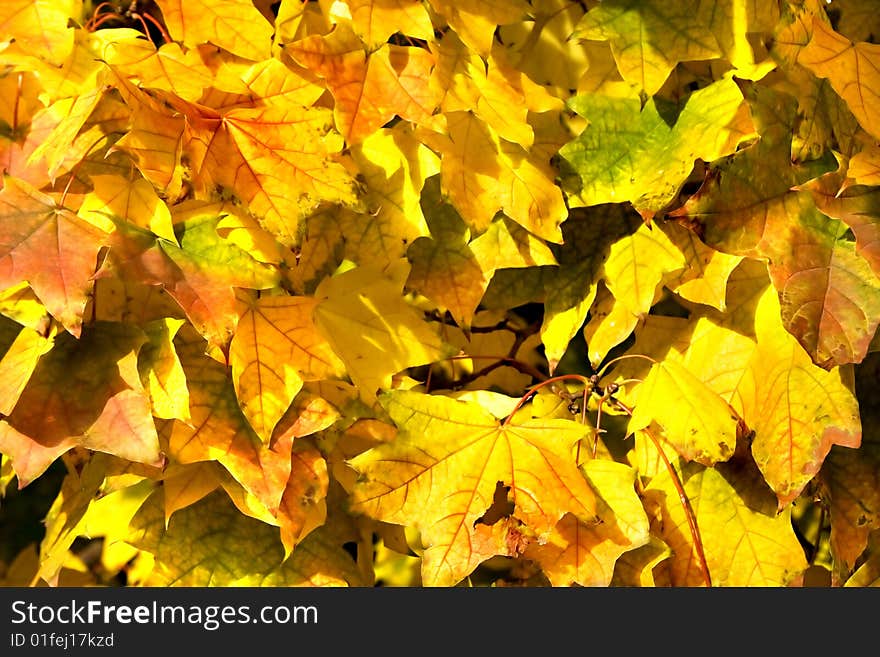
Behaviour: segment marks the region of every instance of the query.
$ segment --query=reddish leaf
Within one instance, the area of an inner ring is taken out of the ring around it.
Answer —
[[[59,455],[78,445],[151,465],[160,465],[162,461],[156,429],[150,410],[150,400],[142,386],[137,369],[137,352],[145,341],[145,335],[136,328],[119,324],[100,322],[83,331],[80,340],[64,333],[59,335],[52,350],[40,359],[13,412],[0,423],[0,451],[10,455],[21,486],[40,475]]]
[[[83,313],[92,284],[91,279],[96,269],[98,252],[107,239],[104,232],[60,206],[50,197],[32,188],[22,181],[7,177],[0,195],[0,287],[6,288],[24,281],[28,283],[52,315],[73,335],[80,336]]]

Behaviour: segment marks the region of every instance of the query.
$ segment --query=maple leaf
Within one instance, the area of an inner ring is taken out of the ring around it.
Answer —
[[[170,519],[175,512],[196,503],[218,488],[222,478],[222,466],[215,461],[203,461],[189,464],[182,464],[172,463],[165,468],[162,479],[165,522],[166,529]]]
[[[643,429],[654,420],[664,428],[664,437],[688,460],[695,460],[705,465],[728,460],[733,454],[736,443],[738,416],[720,396],[705,385],[687,369],[674,360],[655,364],[638,389],[638,401],[628,427],[628,433]]]
[[[270,55],[272,27],[258,11],[249,0],[231,0],[220,3],[203,0],[157,0],[165,23],[172,37],[179,38],[188,47],[195,47],[202,43],[210,42],[240,56],[255,60],[267,59]]]
[[[518,69],[551,90],[556,96],[563,97],[568,90],[576,88],[579,80],[588,66],[592,67],[593,62],[587,56],[586,49],[575,39],[569,39],[585,12],[585,8],[578,4],[569,3],[564,0],[535,0],[530,3],[533,7],[530,19],[515,23],[499,26],[499,36],[512,61]]]
[[[239,196],[267,229],[289,246],[297,242],[299,218],[323,200],[355,204],[352,177],[342,164],[334,159],[343,147],[342,137],[331,131],[329,110],[280,101],[259,107],[235,106],[222,112],[184,101],[164,92],[153,92],[172,105],[173,110],[129,84],[122,87],[126,101],[133,109],[133,128],[115,145],[133,155],[144,176],[174,198],[178,193],[182,182],[181,158],[188,160],[192,182],[202,195],[213,193],[218,185],[229,189]]]
[[[521,424],[503,424],[476,404],[413,392],[391,392],[379,399],[400,430],[395,441],[372,449],[350,460],[360,476],[352,493],[352,509],[386,522],[410,524],[420,531],[425,548],[421,579],[426,586],[454,585],[475,567],[493,554],[491,542],[487,553],[474,546],[477,529],[476,521],[490,508],[498,481],[509,487],[515,516],[540,538],[546,538],[565,513],[571,513],[586,523],[595,520],[595,494],[577,468],[571,451],[575,443],[586,435],[588,428],[568,420],[527,421]],[[551,477],[558,485],[547,486],[545,477]]]
[[[15,328],[18,332],[10,345],[4,350],[0,364],[0,413],[6,416],[10,415],[22,392],[34,371],[40,358],[52,348],[53,342],[52,337],[47,337],[29,327],[21,327],[15,323]]]
[[[246,300],[247,306],[239,321],[229,349],[229,358],[235,390],[243,411],[253,428],[265,443],[269,442],[274,428],[302,387],[303,381],[339,377],[345,371],[342,363],[315,327],[312,316],[319,301],[310,297],[280,296],[264,296],[257,299]]]
[[[244,489],[255,497],[269,515],[274,516],[277,512],[290,472],[291,462],[290,455],[291,443],[287,441],[266,446],[251,427],[240,408],[224,366],[204,354],[204,343],[189,332],[179,337],[176,349],[186,376],[190,402],[190,423],[175,421],[168,437],[168,456],[177,463],[186,464],[214,460],[220,463]]]
[[[845,587],[876,587],[880,582],[880,559],[878,559],[876,553],[872,550],[871,554],[844,584]],[[872,547],[876,547],[876,541],[871,542]]]
[[[818,76],[829,79],[833,88],[845,101],[863,128],[876,138],[880,138],[880,131],[876,126],[880,118],[880,112],[876,110],[878,98],[876,90],[880,77],[880,46],[868,43],[854,43],[842,35],[837,33],[822,20],[814,17],[812,25],[812,35],[810,40],[797,56],[798,63],[806,67]]]
[[[352,157],[359,169],[359,177],[363,182],[362,199],[366,212],[360,213],[343,210],[335,214],[334,223],[342,224],[342,231],[353,239],[346,239],[345,257],[358,263],[390,264],[405,255],[411,243],[420,237],[430,235],[421,206],[422,190],[427,179],[439,172],[440,158],[416,139],[412,127],[406,123],[398,123],[393,128],[377,130],[351,149]],[[333,234],[329,226],[319,232],[329,238]]]
[[[742,114],[743,96],[733,79],[724,79],[691,94],[680,108],[661,99],[651,99],[642,110],[639,99],[612,98],[591,94],[581,95],[569,100],[570,107],[590,123],[578,137],[560,150],[560,156],[569,163],[572,171],[567,178],[569,205],[591,205],[631,201],[636,209],[648,218],[672,201],[690,173],[696,159],[711,161],[734,151],[738,143],[750,133],[749,123]]]
[[[731,485],[721,471],[692,464],[683,467],[681,478],[698,526],[713,586],[786,586],[807,568],[806,558],[791,525],[791,507],[787,507],[778,514],[765,488],[753,477],[736,478],[738,486]],[[659,533],[672,550],[672,555],[664,564],[672,586],[698,586],[704,583],[699,571],[695,545],[686,526],[686,518],[670,477],[665,471],[653,479],[647,488],[648,504],[659,509]]]
[[[645,98],[655,95],[663,86],[672,71],[683,62],[708,59],[713,60],[723,57],[736,69],[739,76],[750,79],[752,75],[763,76],[749,34],[772,31],[779,17],[779,8],[768,3],[742,5],[734,0],[696,0],[671,6],[657,1],[637,2],[630,0],[614,0],[590,9],[575,29],[573,36],[583,39],[607,41],[622,78]]]
[[[159,418],[189,420],[189,395],[184,371],[173,345],[173,338],[184,323],[182,319],[162,318],[148,323],[143,327],[147,340],[138,354],[138,369],[142,383],[150,398],[152,415]]]
[[[336,2],[330,7],[328,18],[340,21],[351,20],[354,31],[371,51],[385,43],[392,34],[396,32],[412,37],[427,40],[433,38],[433,28],[427,8],[420,0],[346,0],[342,2]]]
[[[53,198],[34,189],[22,181],[7,177],[0,193],[0,286],[5,288],[23,281],[28,283],[52,315],[57,319],[74,335],[80,335],[83,314],[100,250],[107,238],[103,231],[73,214],[70,210],[58,205]]]
[[[325,78],[335,101],[334,114],[339,131],[350,145],[356,144],[387,123],[396,115],[416,123],[433,123],[432,115],[438,99],[427,83],[435,60],[430,52],[421,48],[385,45],[367,54],[361,41],[346,23],[340,23],[329,36],[312,36],[287,46],[286,51],[301,64]]]
[[[47,59],[54,64],[64,62],[73,48],[74,32],[68,25],[69,18],[75,14],[74,9],[78,3],[74,0],[64,0],[60,2],[43,2],[35,3],[30,0],[14,0],[3,4],[0,14],[0,39],[6,40],[14,38],[17,45],[21,50]]]
[[[165,289],[187,315],[195,327],[214,344],[225,345],[234,331],[238,318],[233,287],[273,288],[279,276],[277,270],[253,259],[237,246],[220,238],[217,232],[219,205],[196,203],[176,207],[180,236],[180,247],[126,222],[116,222],[116,229],[110,239],[110,258],[130,279]]]
[[[409,367],[431,363],[451,355],[455,352],[400,294],[409,269],[396,266],[384,272],[367,267],[359,267],[326,279],[317,288],[315,295],[319,302],[314,312],[315,325],[345,365],[349,375],[366,401],[374,400],[378,389],[391,388],[391,376]]]
[[[876,279],[867,262],[857,256],[854,247],[846,237],[846,227],[820,213],[808,192],[792,189],[827,169],[824,160],[793,167],[790,161],[791,123],[794,113],[793,98],[762,89],[757,92],[753,109],[760,125],[761,141],[739,153],[707,179],[697,193],[672,215],[689,217],[701,223],[705,243],[728,253],[768,259],[774,285],[779,292],[782,316],[787,328],[801,343],[818,365],[829,366],[862,360],[878,321]]]
[[[491,224],[486,232],[472,240],[464,222],[453,207],[443,202],[439,195],[438,185],[434,184],[422,194],[422,201],[427,213],[432,236],[419,238],[408,249],[407,255],[413,266],[407,280],[407,286],[420,292],[433,301],[443,310],[448,310],[462,328],[467,329],[495,271],[500,268],[526,267],[555,264],[555,259],[547,246],[518,225],[502,216]]]
[[[503,2],[496,0],[470,0],[464,3],[450,0],[429,0],[431,6],[436,12],[444,17],[467,45],[483,57],[491,50],[493,30],[500,24],[516,22],[529,12],[529,5],[522,0],[507,0]]]
[[[297,546],[312,532],[324,524],[327,516],[327,504],[326,500],[329,483],[328,465],[322,454],[311,444],[299,440],[294,442],[291,454],[291,474],[283,494],[279,511],[279,519],[281,539],[285,549],[285,556],[289,557]]]
[[[121,218],[138,227],[150,230],[155,235],[177,244],[171,213],[163,200],[159,198],[150,182],[142,178],[131,181],[110,175],[96,175],[90,177],[94,188],[83,200],[77,212],[80,216],[85,217],[95,223],[99,223],[101,215],[109,214]],[[98,214],[94,218],[91,213]]]
[[[810,192],[817,206],[824,214],[842,221],[851,229],[856,241],[855,253],[866,260],[876,275],[880,276],[880,214],[878,214],[880,195],[874,185],[869,186],[861,184],[845,187],[836,171],[805,183],[801,188]],[[847,172],[847,176],[852,174],[853,159]]]
[[[880,488],[878,477],[880,461],[877,443],[865,440],[860,450],[850,450],[833,447],[826,460],[819,477],[824,489],[828,491],[830,511],[832,516],[831,543],[834,556],[841,570],[848,571],[854,567],[858,559],[867,547],[869,534],[880,526],[878,518],[880,503],[877,493]]]
[[[150,586],[361,586],[363,580],[354,562],[345,550],[325,534],[314,532],[307,537],[289,559],[285,560],[277,529],[241,514],[223,495],[215,493],[175,513],[165,529],[162,495],[158,493],[149,497],[133,519],[128,542],[153,554],[156,564],[147,581]]]
[[[51,350],[40,359],[11,414],[0,422],[0,449],[11,456],[20,484],[24,485],[40,475],[59,456],[76,446],[109,453],[135,461],[155,465],[162,464],[158,437],[150,410],[149,398],[143,389],[137,369],[137,353],[146,338],[138,328],[118,324],[101,322],[91,326],[77,339],[66,333],[58,334]],[[67,381],[71,385],[57,386],[59,380]]]
[[[728,278],[742,260],[741,256],[730,255],[713,249],[704,244],[694,233],[670,222],[666,222],[662,225],[664,232],[683,254],[687,267],[676,281],[667,282],[667,286],[678,295],[690,301],[711,306],[723,312],[726,310],[726,299]]]
[[[644,508],[633,487],[637,471],[622,464],[596,460],[585,463],[585,474],[590,484],[600,494],[597,501],[599,524],[588,524],[579,520],[572,514],[566,514],[558,524],[546,544],[532,543],[525,549],[524,556],[537,562],[554,586],[608,586],[612,579],[617,559],[624,553],[640,547],[649,541],[648,520]]]
[[[749,377],[743,384],[742,416],[757,434],[751,448],[755,459],[768,482],[777,494],[782,505],[794,498],[818,470],[833,444],[854,448],[860,446],[861,428],[857,402],[847,382],[846,370],[835,369],[829,372],[814,366],[806,354],[779,325],[772,313],[779,307],[774,294],[770,293],[763,297],[758,307],[755,321],[759,350]],[[787,450],[779,451],[778,444],[788,446]]]
[[[598,284],[603,272],[602,266],[607,259],[611,245],[620,238],[636,230],[642,222],[619,205],[605,205],[588,210],[574,210],[562,227],[564,244],[556,249],[559,266],[543,285],[546,295],[544,299],[544,314],[540,334],[552,373],[566,351],[572,338],[581,329],[598,292]]]
[[[112,549],[127,534],[129,521],[156,487],[157,482],[148,477],[131,474],[128,481],[124,480],[125,475],[118,477],[119,464],[107,458],[99,457],[86,463],[81,474],[69,473],[62,484],[62,492],[56,499],[46,518],[46,533],[40,545],[40,566],[36,576],[54,586],[58,586],[62,569],[68,562],[73,542],[80,537],[102,538],[105,545],[105,552]],[[117,483],[116,478],[121,479],[126,483]]]
[[[457,111],[471,111],[488,125],[501,138],[515,143],[527,149],[531,148],[535,139],[535,130],[529,122],[529,112],[540,113],[563,109],[562,102],[509,63],[503,50],[494,50],[486,62],[459,40],[455,33],[448,33],[436,46],[437,65],[432,73],[431,84],[442,101],[441,108],[447,113]]]
[[[420,134],[427,145],[441,154],[441,177],[443,192],[448,195],[451,202],[477,233],[483,233],[499,210],[536,235],[552,242],[561,242],[560,225],[568,214],[561,191],[552,181],[554,175],[548,164],[532,157],[520,146],[500,139],[478,118],[469,112],[458,111],[447,113],[448,135],[425,132]]]
[[[658,225],[652,228],[642,223],[636,231],[619,239],[610,246],[607,258],[603,266],[603,280],[607,292],[598,297],[591,318],[584,327],[584,336],[588,344],[590,361],[595,368],[605,357],[609,350],[624,340],[631,333],[639,319],[646,315],[654,303],[665,278],[680,271],[686,264],[683,255]]]
[[[67,474],[62,482],[60,491],[46,515],[47,532],[42,539],[40,549],[41,557],[36,574],[51,585],[57,585],[60,572],[69,554],[69,549],[80,533],[84,517],[94,496],[104,481],[107,467],[104,459],[95,459],[86,464],[81,473],[75,471]]]
[[[79,95],[74,99],[66,98],[55,102],[55,111],[61,118],[45,138],[31,153],[28,159],[28,164],[45,158],[48,168],[49,178],[54,178],[63,162],[71,143],[85,124],[103,97],[103,86],[96,89],[91,89]]]

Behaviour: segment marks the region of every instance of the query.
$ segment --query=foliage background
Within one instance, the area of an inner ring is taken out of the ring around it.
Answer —
[[[0,159],[5,173],[0,198],[0,576],[3,585],[558,586],[865,586],[877,583],[880,274],[878,187],[880,183],[880,18],[869,0],[794,1],[338,0],[167,0],[124,2],[12,0],[0,7]]]

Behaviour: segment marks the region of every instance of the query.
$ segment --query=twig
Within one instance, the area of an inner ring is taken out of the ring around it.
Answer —
[[[712,587],[711,578],[705,555],[702,541],[694,513],[680,478],[664,452],[657,438],[647,426],[644,431],[654,444],[669,473],[677,492],[684,511],[697,555],[699,564],[704,581],[707,587]],[[612,400],[615,406],[632,417],[632,409],[618,400]]]

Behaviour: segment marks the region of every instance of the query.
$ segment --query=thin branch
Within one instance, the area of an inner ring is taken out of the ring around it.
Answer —
[[[539,390],[544,386],[561,381],[569,381],[574,380],[583,383],[585,386],[589,384],[587,378],[581,375],[571,374],[566,374],[547,378],[527,389],[511,412],[502,422],[502,426],[507,424],[521,407]]]

